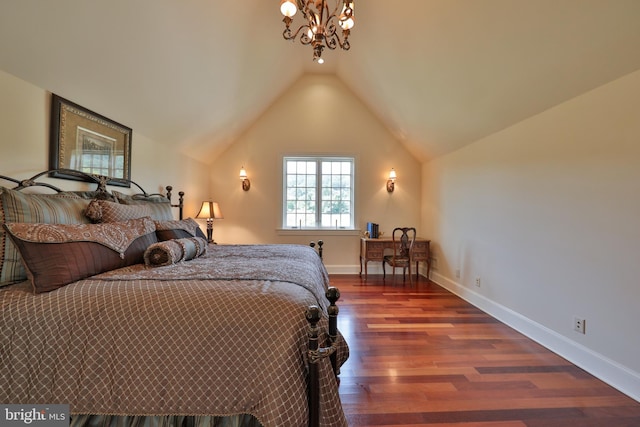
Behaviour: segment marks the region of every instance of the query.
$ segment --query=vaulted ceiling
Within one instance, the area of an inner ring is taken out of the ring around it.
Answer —
[[[324,64],[313,63],[311,47],[285,41],[278,0],[217,1],[213,0],[4,0],[0,1],[0,69],[111,118],[160,143],[181,145],[187,154],[217,153],[224,149],[304,73],[332,73],[342,80],[421,161],[447,153],[640,68],[640,0],[355,0],[356,24],[351,33],[351,51],[326,51]]]

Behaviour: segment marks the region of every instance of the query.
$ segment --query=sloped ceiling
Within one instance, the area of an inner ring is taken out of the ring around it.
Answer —
[[[182,146],[186,154],[199,158],[214,156],[222,151],[304,73],[331,73],[340,78],[419,159],[426,160],[452,151],[640,68],[640,0],[355,0],[356,25],[351,33],[351,51],[327,51],[323,66],[312,62],[311,48],[283,40],[279,0],[220,1],[216,0],[1,0],[0,5],[0,69],[111,118],[160,143]],[[310,108],[332,108],[327,105]]]

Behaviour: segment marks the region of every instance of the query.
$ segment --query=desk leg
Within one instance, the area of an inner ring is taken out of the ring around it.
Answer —
[[[363,265],[364,267],[364,279],[366,282],[368,273],[367,268],[367,264],[368,260],[365,258],[360,257],[360,275],[362,278],[363,270]]]
[[[365,282],[367,279],[367,262],[368,260],[366,258],[360,257],[360,275],[362,278],[363,268],[363,264],[364,266],[364,276]]]

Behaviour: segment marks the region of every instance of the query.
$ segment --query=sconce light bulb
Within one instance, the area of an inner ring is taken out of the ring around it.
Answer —
[[[248,177],[247,173],[243,165],[240,171],[239,176],[242,182],[242,189],[247,192],[250,188],[250,181]]]

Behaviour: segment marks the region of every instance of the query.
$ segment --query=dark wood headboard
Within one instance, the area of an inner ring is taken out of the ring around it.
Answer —
[[[30,187],[45,187],[57,192],[61,192],[66,191],[48,182],[37,181],[40,177],[46,176],[55,178],[54,174],[68,176],[75,180],[96,184],[96,188],[92,190],[97,192],[96,198],[108,199],[110,195],[107,186],[112,185],[109,177],[98,175],[85,173],[80,171],[68,169],[51,169],[39,173],[29,178],[20,180],[2,175],[0,175],[0,179],[15,183],[15,185],[12,189],[17,191]],[[184,196],[184,192],[180,191],[178,194],[178,203],[174,205],[171,199],[173,186],[166,186],[166,194],[154,193],[148,193],[139,185],[133,181],[129,180],[118,179],[117,186],[122,187],[123,181],[139,189],[139,193],[131,194],[134,198],[138,196],[142,197],[159,196],[165,197],[169,199],[171,206],[179,209],[179,219],[183,219]]]

